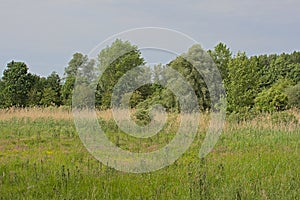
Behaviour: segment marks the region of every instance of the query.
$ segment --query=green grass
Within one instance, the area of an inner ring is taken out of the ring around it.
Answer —
[[[0,121],[0,199],[300,199],[300,134],[299,127],[289,131],[285,130],[257,127],[248,125],[244,126],[229,126],[221,136],[213,151],[203,159],[198,158],[199,149],[205,133],[200,131],[193,144],[185,154],[171,166],[154,172],[142,174],[132,174],[117,171],[102,164],[89,154],[77,135],[72,119],[33,118],[12,118]],[[122,148],[138,151],[151,146],[164,144],[172,138],[172,134],[165,134],[161,133],[159,137],[146,141],[134,140],[120,132],[114,124],[108,121],[102,121],[103,125],[108,132],[108,137]]]

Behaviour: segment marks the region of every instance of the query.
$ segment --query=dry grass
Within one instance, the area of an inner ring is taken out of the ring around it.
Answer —
[[[8,120],[14,118],[26,118],[35,119],[42,118],[63,119],[67,119],[65,120],[73,119],[73,114],[71,109],[66,107],[58,107],[60,108],[52,107],[43,108],[41,107],[23,108],[19,108],[11,107],[12,108],[4,109],[0,109],[0,120]],[[97,111],[97,116],[105,120],[108,120],[113,118],[111,110],[106,110],[104,111]]]
[[[8,120],[14,118],[28,118],[32,119],[45,118],[49,118],[61,120],[73,120],[73,114],[71,109],[66,107],[58,107],[60,108],[53,107],[43,108],[39,107],[27,108],[17,108],[13,107],[6,109],[0,109],[0,120],[3,121]],[[248,127],[252,127],[262,129],[268,129],[290,131],[299,129],[300,119],[300,112],[297,110],[289,110],[288,112],[292,114],[297,118],[299,122],[298,124],[293,122],[284,124],[280,123],[275,124],[271,122],[272,115],[268,114],[260,115],[251,120],[246,121],[238,123],[230,122],[226,121],[224,130],[229,131],[233,129],[236,129]],[[205,130],[208,128],[211,117],[208,113],[200,115],[199,124],[199,129]],[[112,110],[105,110],[101,111],[97,110],[96,113],[98,117],[106,121],[113,119],[113,115]],[[170,115],[174,123],[178,125],[180,122],[180,115]],[[131,113],[134,113],[134,109]]]
[[[294,115],[298,121],[298,124],[297,121],[283,121],[285,120],[280,121],[280,119],[276,120],[274,120],[274,114],[261,114],[257,116],[253,119],[241,122],[242,123],[231,123],[226,127],[233,127],[242,129],[243,128],[250,127],[259,129],[263,130],[266,129],[270,129],[276,131],[284,131],[289,132],[297,130],[299,130],[300,120],[300,115],[299,111],[295,110],[290,110],[286,113],[289,114]]]
[[[72,113],[69,109],[63,108],[56,108],[52,107],[44,108],[39,107],[27,108],[20,108],[10,107],[12,108],[5,109],[1,109],[0,112],[0,120],[8,120],[14,118],[28,118],[33,119],[44,118],[63,119],[72,119]]]

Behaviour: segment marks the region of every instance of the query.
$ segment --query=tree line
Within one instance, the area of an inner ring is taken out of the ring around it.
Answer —
[[[227,100],[227,109],[229,113],[266,112],[282,111],[293,107],[300,108],[300,52],[252,56],[248,57],[245,52],[238,52],[235,56],[225,44],[220,43],[211,50],[205,51],[198,45],[194,45],[184,54],[177,57],[166,65],[159,64],[154,66],[148,66],[137,47],[128,42],[117,39],[114,43],[101,51],[98,56],[97,61],[89,59],[87,55],[75,53],[65,69],[63,77],[60,77],[55,71],[45,78],[28,72],[28,66],[23,62],[11,62],[7,64],[0,82],[0,108],[14,107],[53,106],[72,106],[72,96],[76,77],[81,73],[82,81],[88,82],[92,80],[95,85],[96,107],[100,109],[109,109],[111,105],[112,94],[114,86],[127,71],[139,66],[146,66],[135,71],[136,75],[126,88],[133,88],[135,84],[141,81],[138,77],[148,76],[152,83],[146,83],[132,93],[124,94],[128,96],[131,107],[146,110],[155,104],[160,103],[169,111],[177,111],[181,109],[178,100],[171,90],[161,85],[162,81],[166,81],[165,86],[169,85],[180,90],[185,89],[176,82],[175,78],[166,72],[166,68],[171,68],[179,72],[190,84],[198,99],[199,108],[203,111],[208,111],[212,109],[211,96],[202,74],[195,70],[194,63],[200,64],[209,73],[209,63],[214,62],[221,75],[225,88]],[[198,56],[198,60],[192,63],[187,58],[192,59]],[[99,73],[103,74],[100,79],[95,79]],[[125,98],[115,100],[121,102]],[[188,92],[182,94],[189,96]]]

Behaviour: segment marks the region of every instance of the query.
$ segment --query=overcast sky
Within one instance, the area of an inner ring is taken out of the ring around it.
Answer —
[[[117,33],[129,29],[148,26],[170,28],[184,33],[195,39],[206,49],[211,49],[221,41],[227,44],[233,52],[246,51],[248,55],[265,54],[298,51],[300,50],[300,0],[190,0],[154,0],[148,1],[136,0],[6,0],[1,0],[0,9],[0,65],[1,75],[7,63],[12,60],[25,62],[30,67],[30,72],[45,76],[56,70],[61,76],[74,52],[81,52],[86,54],[98,44],[110,36]]]

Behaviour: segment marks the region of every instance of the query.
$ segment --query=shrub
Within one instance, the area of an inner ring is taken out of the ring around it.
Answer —
[[[149,114],[149,110],[143,109],[138,109],[135,113],[134,115],[136,123],[139,125],[143,126],[148,124],[149,122],[150,124],[151,118]]]
[[[280,80],[268,89],[264,89],[261,93],[259,93],[255,99],[255,107],[258,111],[265,112],[282,111],[287,109],[288,107],[288,97],[284,90],[289,86],[290,82],[287,80]]]
[[[288,102],[290,107],[292,107],[299,108],[300,110],[300,81],[297,85],[288,87],[286,90],[286,93],[288,97]]]

